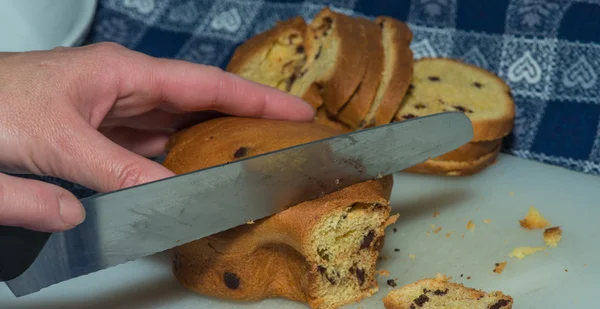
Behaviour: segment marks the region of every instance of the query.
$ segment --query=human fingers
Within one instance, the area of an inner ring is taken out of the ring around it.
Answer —
[[[150,57],[140,53],[131,51],[123,54],[128,55],[126,60],[118,72],[119,86],[118,98],[109,115],[124,116],[131,116],[146,112],[159,105],[165,106],[169,111],[190,112],[212,110],[231,115],[275,119],[302,121],[310,121],[314,116],[314,109],[300,98],[274,88],[250,81],[216,67],[170,59],[161,59]]]
[[[104,119],[99,128],[108,127],[125,127],[142,130],[164,130],[175,131],[193,124],[200,122],[219,116],[219,114],[214,112],[202,112],[180,113],[174,113],[163,110],[159,107],[148,112],[138,115],[130,117],[112,117],[110,116]]]
[[[145,157],[152,157],[164,154],[165,150],[165,146],[168,141],[170,136],[170,132],[164,132],[132,129],[127,127],[114,127],[99,130],[102,134],[118,145],[130,151]]]
[[[0,173],[0,225],[21,227],[38,231],[50,232],[63,231],[71,228],[81,223],[85,217],[85,211],[78,199],[66,190],[58,186],[40,181],[12,176]]]

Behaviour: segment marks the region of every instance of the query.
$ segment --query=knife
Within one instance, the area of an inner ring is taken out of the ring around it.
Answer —
[[[166,250],[191,241],[271,215],[293,205],[325,195],[356,183],[389,175],[456,149],[473,138],[473,128],[470,119],[461,112],[447,112],[393,123],[323,139],[156,181],[83,199],[82,203],[86,210],[86,220],[81,224],[65,232],[45,233],[14,227],[0,227],[0,280],[5,281],[14,295],[19,297],[36,292],[51,285]]]

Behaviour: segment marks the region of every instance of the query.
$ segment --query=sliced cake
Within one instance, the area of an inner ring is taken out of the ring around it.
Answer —
[[[306,63],[306,50],[310,49],[311,41],[310,37],[306,35],[308,27],[302,17],[296,17],[283,22],[279,22],[272,28],[251,38],[236,48],[226,70],[250,80],[286,91],[290,91],[293,82],[297,77],[297,71]]]
[[[440,309],[444,308],[469,309],[511,309],[513,304],[513,300],[511,296],[506,295],[498,291],[488,293],[459,284],[450,282],[450,278],[439,274],[434,278],[427,278],[391,291],[387,294],[383,300],[386,309]]]
[[[336,118],[353,129],[357,129],[365,126],[366,122],[366,118],[373,104],[375,95],[381,80],[384,69],[384,50],[382,42],[382,32],[379,26],[372,21],[362,18],[357,18],[356,21],[366,34],[367,40],[367,52],[368,56],[366,60],[367,68],[363,78],[355,93],[351,96],[349,100],[340,110]]]
[[[309,101],[310,97],[305,96],[314,83],[318,84],[321,88],[322,99],[331,115],[336,115],[341,108],[346,104],[361,82],[366,71],[366,43],[367,39],[365,33],[357,22],[352,17],[332,11],[328,8],[324,8],[315,16],[308,29],[308,34],[314,41],[310,49],[306,49],[307,59],[304,65],[299,71],[295,80],[292,84],[290,93]],[[315,106],[314,102],[308,102]]]
[[[377,258],[382,246],[386,227],[397,220],[397,215],[390,216],[389,200],[394,178],[388,176],[381,179],[368,181],[349,186],[319,198],[300,203],[271,216],[175,247],[172,251],[174,274],[180,284],[190,290],[203,295],[239,301],[252,301],[275,297],[282,297],[306,303],[313,308],[336,308],[368,297],[379,291],[375,276]],[[223,117],[201,123],[177,134],[169,144],[168,153],[163,164],[177,174],[189,172],[336,135],[336,131],[320,124],[270,120],[251,118]],[[198,201],[198,207],[203,207],[202,201]]]
[[[509,88],[504,81],[492,73],[475,66],[454,59],[440,58],[425,58],[414,62],[414,71],[409,91],[396,115],[396,120],[403,120],[448,111],[459,111],[465,113],[471,120],[474,130],[474,137],[472,141],[484,141],[500,139],[509,134],[513,127],[515,112],[514,104]]]

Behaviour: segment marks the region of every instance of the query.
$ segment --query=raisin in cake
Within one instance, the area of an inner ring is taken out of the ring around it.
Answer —
[[[464,285],[450,282],[450,278],[439,274],[434,278],[424,279],[391,291],[387,294],[383,300],[386,309],[431,309],[435,308],[478,309],[511,309],[513,304],[513,298],[498,291],[489,293],[464,286]]]
[[[285,21],[279,22],[272,28],[251,38],[236,48],[226,70],[250,80],[286,91],[290,91],[298,69],[303,66],[306,61],[306,55],[305,51],[311,43],[310,37],[306,36],[307,26],[302,17],[296,17]]]
[[[504,81],[492,73],[475,66],[457,60],[444,58],[424,58],[415,62],[411,85],[402,105],[395,116],[396,120],[402,120],[449,111],[457,111],[464,112],[472,122],[474,131],[474,137],[471,141],[485,141],[501,139],[510,133],[513,127],[515,112],[514,104],[509,88]]]
[[[246,224],[173,248],[173,271],[178,281],[186,288],[203,295],[241,301],[249,301],[275,297],[282,297],[307,303],[313,308],[336,308],[372,295],[379,289],[375,278],[377,257],[382,246],[386,227],[394,222],[398,216],[390,216],[389,200],[393,179],[389,176],[381,179],[362,182],[312,200],[298,204],[269,217]],[[175,135],[168,146],[168,153],[163,165],[178,174],[184,173],[335,135],[336,131],[320,124],[233,117],[223,117],[201,123]],[[307,164],[301,160],[296,164]]]

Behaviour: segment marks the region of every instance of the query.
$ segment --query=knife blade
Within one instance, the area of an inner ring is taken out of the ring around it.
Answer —
[[[356,183],[389,175],[453,150],[470,141],[473,136],[473,128],[468,117],[458,112],[449,112],[412,119],[340,135],[164,179],[120,190],[93,196],[82,200],[86,213],[86,221],[71,230],[50,234],[9,227],[0,227],[0,249],[10,257],[0,258],[0,276],[17,298],[32,293],[54,284],[153,254],[255,220],[266,217],[298,203],[316,198]]]

